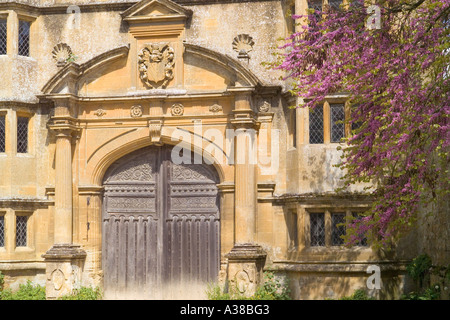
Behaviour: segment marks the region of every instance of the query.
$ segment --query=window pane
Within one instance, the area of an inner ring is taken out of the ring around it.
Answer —
[[[322,10],[322,0],[308,0],[308,9],[314,9],[315,11],[315,13],[313,13],[314,18],[315,16],[316,21],[319,21],[321,17],[320,16],[317,12],[317,11],[321,12]]]
[[[1,116],[0,114],[0,153],[6,152],[5,151],[5,116]]]
[[[308,8],[310,9],[314,9],[318,11],[322,11],[322,0],[308,0]]]
[[[335,246],[344,245],[344,240],[340,237],[344,235],[345,235],[346,231],[345,226],[340,224],[345,224],[345,218],[346,214],[344,213],[334,213],[331,215],[332,221],[332,245]]]
[[[323,106],[319,106],[310,112],[309,127],[310,143],[313,144],[320,144],[324,142],[324,137],[323,116]]]
[[[28,217],[26,216],[16,216],[16,247],[22,247],[27,246],[27,223]]]
[[[324,220],[325,214],[323,213],[311,213],[310,216],[311,246],[325,246],[325,218]]]
[[[4,233],[5,228],[4,215],[0,215],[0,247],[4,247],[5,245],[5,231]]]
[[[359,105],[356,105],[352,106],[352,114],[350,120],[351,118],[351,130],[354,131],[361,127],[362,123],[359,121],[355,121],[352,119],[353,115],[353,114],[355,111],[355,109],[359,107]]]
[[[352,122],[351,125],[351,130],[354,131],[361,127],[362,123],[360,122]]]
[[[330,106],[331,120],[331,142],[332,142],[336,143],[341,141],[345,134],[345,124],[344,122],[345,118],[344,105],[342,104],[331,104]]]
[[[340,0],[328,0],[328,3],[331,8],[335,9],[339,9],[340,8],[340,4],[344,1]]]
[[[7,54],[7,23],[6,19],[0,19],[0,55],[4,55]]]
[[[19,39],[18,50],[18,54],[22,56],[29,56],[30,33],[30,23],[25,21],[20,21],[19,24]]]
[[[359,246],[368,246],[367,239],[365,236],[361,241],[359,241],[354,245]],[[362,214],[357,212],[353,212],[352,215],[354,218],[358,218],[359,219],[363,217],[363,215]]]
[[[28,125],[29,119],[25,117],[18,117],[17,124],[17,153],[27,153],[28,151]]]

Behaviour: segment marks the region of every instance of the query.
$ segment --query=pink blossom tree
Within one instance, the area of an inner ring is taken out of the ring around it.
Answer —
[[[373,206],[363,216],[348,223],[346,241],[348,245],[356,244],[366,235],[374,245],[389,245],[416,225],[419,209],[429,208],[430,203],[445,199],[449,191],[448,165],[449,161],[449,62],[450,58],[449,29],[450,0],[375,0],[380,13],[378,26],[371,20],[373,15],[367,13],[368,1],[350,0],[339,8],[324,7],[323,12],[309,12],[307,16],[293,16],[300,21],[309,21],[300,25],[300,30],[289,37],[279,54],[279,61],[272,66],[286,72],[286,79],[292,79],[292,93],[306,99],[301,107],[313,109],[330,94],[345,93],[352,105],[349,123],[354,129],[341,148],[343,152],[342,163],[338,165],[345,172],[344,185],[369,182],[371,186],[364,190],[374,198]]]

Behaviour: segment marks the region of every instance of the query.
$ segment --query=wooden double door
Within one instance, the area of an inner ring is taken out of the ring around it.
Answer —
[[[220,221],[217,171],[211,166],[204,164],[175,164],[171,159],[171,147],[148,147],[134,152],[115,162],[108,170],[104,179],[104,186],[102,239],[102,257],[105,293],[124,293],[129,292],[152,295],[165,286],[176,283],[208,282],[217,280],[220,263]]]

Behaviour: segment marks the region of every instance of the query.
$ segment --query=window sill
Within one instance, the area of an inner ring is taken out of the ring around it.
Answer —
[[[14,251],[16,253],[24,252],[27,253],[32,253],[36,250],[30,247],[16,247]]]
[[[342,246],[328,246],[330,247],[323,246],[319,246],[315,247],[309,246],[311,247],[305,247],[305,251],[309,253],[316,254],[328,254],[338,252],[344,253],[361,252],[371,252],[372,250],[369,246],[365,247],[366,246],[357,246],[349,248]]]
[[[33,154],[27,153],[16,153],[16,157],[23,158],[34,158],[35,156]]]
[[[37,62],[37,60],[35,58],[28,56],[17,55],[16,57],[19,59],[21,59],[33,62]]]

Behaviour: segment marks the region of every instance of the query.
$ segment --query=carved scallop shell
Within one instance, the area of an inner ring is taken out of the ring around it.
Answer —
[[[232,45],[233,45],[233,50],[239,53],[243,52],[247,53],[251,52],[255,43],[252,37],[247,34],[240,34],[234,38]]]
[[[72,54],[72,51],[70,47],[65,43],[58,43],[53,49],[52,54],[53,58],[57,63],[58,65],[65,64]]]

